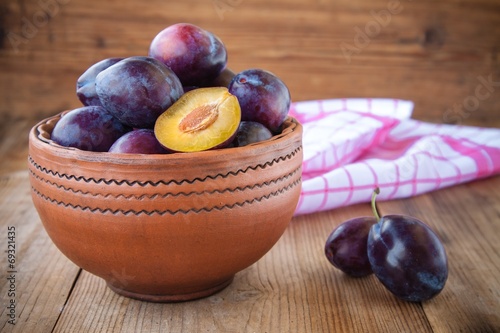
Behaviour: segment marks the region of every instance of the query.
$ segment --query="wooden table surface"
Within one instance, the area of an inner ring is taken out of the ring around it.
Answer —
[[[221,292],[207,298],[185,303],[169,304],[146,303],[119,296],[108,289],[103,280],[80,269],[61,254],[48,237],[32,204],[26,164],[26,140],[19,137],[29,129],[30,122],[14,122],[3,128],[8,134],[0,148],[9,158],[0,162],[0,237],[1,254],[8,250],[9,229],[15,228],[15,261],[13,269],[9,267],[6,254],[2,254],[0,262],[1,332],[372,332],[500,332],[500,176],[460,185],[407,199],[379,203],[381,214],[400,213],[414,216],[428,223],[443,240],[449,259],[449,277],[444,289],[438,296],[424,303],[410,303],[398,300],[383,287],[374,276],[356,279],[347,277],[328,263],[323,253],[324,242],[334,227],[346,219],[372,213],[368,203],[293,218],[285,233],[272,250],[254,265],[237,274],[232,284]],[[14,325],[9,324],[10,300],[15,301]]]
[[[496,0],[443,0],[438,2],[401,0],[212,0],[152,1],[52,0],[1,0],[0,8],[0,332],[314,332],[500,332],[500,176],[476,181],[402,200],[379,202],[380,212],[412,215],[430,224],[443,241],[449,258],[449,278],[441,294],[425,303],[408,303],[394,298],[373,276],[357,279],[347,277],[328,263],[323,253],[324,242],[334,227],[346,219],[371,213],[369,204],[361,204],[294,218],[283,236],[272,250],[254,265],[237,274],[232,284],[216,295],[191,302],[172,304],[146,303],[118,296],[108,289],[104,281],[80,269],[59,252],[48,237],[32,204],[27,169],[27,132],[40,119],[79,105],[74,92],[76,78],[91,64],[106,57],[144,54],[153,36],[167,25],[178,22],[191,22],[214,32],[224,41],[229,53],[229,67],[236,71],[252,67],[268,69],[282,78],[288,85],[295,101],[347,97],[385,97],[407,99],[415,102],[414,118],[431,122],[500,127],[500,57],[500,2]],[[9,267],[8,257],[9,241],[15,244],[15,262]],[[16,325],[9,324],[11,314]]]

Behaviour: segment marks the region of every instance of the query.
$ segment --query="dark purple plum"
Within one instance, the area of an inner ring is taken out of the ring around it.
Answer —
[[[225,68],[214,80],[207,84],[207,86],[216,87],[224,87],[228,88],[232,80],[236,74],[231,70],[229,68]]]
[[[135,56],[127,58],[100,72],[96,78],[96,91],[103,106],[123,123],[135,128],[152,128],[158,116],[180,98],[184,91],[181,83],[175,73],[162,63],[150,57]]]
[[[141,154],[163,154],[167,152],[161,145],[156,138],[152,129],[138,129],[127,133],[122,136],[110,147],[109,152],[116,153]]]
[[[255,121],[263,124],[274,133],[279,132],[282,124],[286,118],[288,114],[291,102],[291,97],[288,89],[282,80],[270,72],[260,69],[249,69],[236,74],[229,85],[229,92],[237,97],[241,107],[243,121]]]
[[[103,106],[102,105],[96,92],[95,85],[95,81],[96,77],[100,72],[109,67],[124,59],[122,58],[109,58],[100,61],[91,66],[78,78],[76,86],[76,92],[77,96],[84,106],[90,106]]]
[[[222,41],[214,34],[195,25],[186,23],[179,23],[170,26],[159,32],[151,42],[148,55],[162,62],[174,71],[181,81],[184,86],[201,86],[215,79],[222,71],[225,67],[227,62],[227,51]]]
[[[327,239],[325,246],[325,254],[329,262],[335,267],[347,274],[354,277],[361,277],[371,275],[372,271],[367,253],[367,242],[370,229],[377,221],[374,217],[360,217],[347,220],[334,229]]]
[[[85,106],[71,111],[64,115],[55,125],[51,135],[51,139],[60,145],[68,147],[74,147],[82,150],[100,152],[108,151],[112,144],[120,137],[132,129],[123,124],[106,110],[102,107],[98,106]]]
[[[375,202],[375,198],[380,189],[375,188],[372,198],[372,210],[378,222],[371,226],[368,236],[367,245],[367,253],[371,268],[375,275],[388,290],[401,299],[413,302],[419,302],[427,300],[439,294],[444,287],[448,276],[448,262],[446,253],[443,245],[438,237],[428,225],[414,217],[402,215],[387,215],[380,217]]]
[[[183,89],[184,93],[186,93],[192,90],[198,89],[200,87],[194,86],[184,86]]]
[[[255,122],[251,121],[242,121],[239,126],[238,131],[235,138],[233,142],[234,146],[240,147],[266,140],[271,138],[273,135],[270,130],[260,123]]]
[[[427,300],[438,294],[444,287],[448,274],[447,254],[440,240],[430,227],[414,217],[399,215],[386,215],[381,218],[378,223],[372,226],[368,237],[367,250],[368,256],[373,272],[386,288],[399,298],[407,301],[418,302]]]

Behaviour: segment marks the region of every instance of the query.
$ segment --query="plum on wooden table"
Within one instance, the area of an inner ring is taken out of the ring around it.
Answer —
[[[379,191],[376,187],[372,197],[372,209],[375,217],[366,217],[354,218],[340,224],[329,236],[325,245],[325,255],[330,263],[351,276],[364,276],[373,273],[377,278],[392,294],[405,301],[418,302],[429,300],[441,292],[445,285],[448,275],[448,261],[444,246],[438,237],[429,226],[415,217],[403,215],[385,215],[380,217],[375,202],[375,198]]]
[[[334,229],[327,239],[325,246],[325,254],[329,262],[335,267],[347,274],[354,277],[361,277],[373,274],[367,253],[367,241],[371,226],[377,222],[374,217],[359,217],[350,219],[342,223]]]

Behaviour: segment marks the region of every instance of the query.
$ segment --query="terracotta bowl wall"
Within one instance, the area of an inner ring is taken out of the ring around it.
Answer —
[[[76,265],[104,279],[113,290],[126,296],[152,301],[174,301],[187,300],[210,295],[228,285],[236,273],[256,262],[278,241],[292,218],[300,194],[302,155],[302,126],[292,118],[287,119],[283,132],[268,141],[248,146],[195,153],[159,155],[137,155],[88,152],[59,146],[50,140],[50,133],[61,114],[38,123],[31,131],[29,147],[29,167],[33,201],[47,232],[57,247]]]

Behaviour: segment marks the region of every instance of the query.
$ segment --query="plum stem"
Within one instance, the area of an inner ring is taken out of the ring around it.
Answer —
[[[380,190],[377,186],[372,193],[371,203],[372,211],[378,222],[379,219],[380,221],[380,215],[377,208],[376,203],[376,197],[380,192]]]

